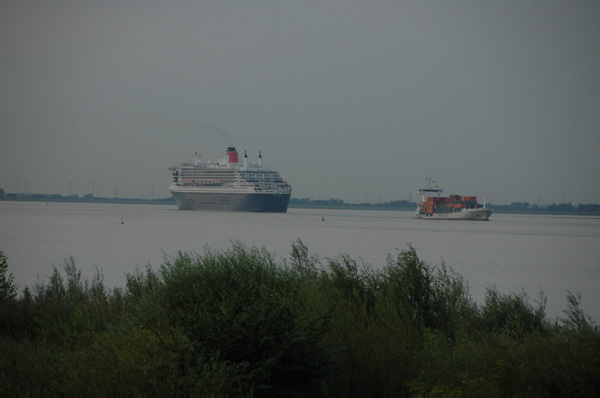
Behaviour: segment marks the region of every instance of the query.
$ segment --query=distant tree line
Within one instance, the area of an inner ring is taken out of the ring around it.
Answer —
[[[411,246],[390,256],[381,271],[362,265],[346,255],[322,260],[299,241],[293,243],[289,259],[276,257],[268,251],[235,243],[228,249],[217,251],[206,248],[204,253],[180,253],[175,257],[166,257],[160,269],[147,268],[127,275],[126,286],[106,289],[100,269],[91,280],[84,280],[72,257],[47,278],[18,294],[5,254],[0,253],[0,396],[192,396],[246,396],[465,397],[488,396],[551,397],[555,396],[592,397],[600,391],[600,330],[581,308],[581,297],[568,293],[564,319],[547,320],[543,295],[532,305],[525,294],[503,294],[490,285],[481,304],[474,303],[463,277],[442,265],[436,268],[422,261]]]
[[[570,202],[557,204],[556,203],[541,206],[536,204],[531,204],[528,202],[514,202],[509,205],[501,205],[489,204],[487,207],[497,212],[516,213],[563,214],[595,215],[600,215],[600,205],[596,204],[582,204],[574,205]]]
[[[541,206],[527,202],[514,202],[508,205],[487,204],[486,206],[496,212],[501,213],[566,214],[593,215],[600,215],[600,205],[596,204],[582,204],[574,205],[570,203],[553,204]],[[340,199],[316,200],[311,200],[307,198],[290,198],[290,207],[338,208],[382,209],[403,210],[412,211],[416,209],[417,203],[404,200],[374,203],[347,203]]]
[[[307,198],[292,198],[290,200],[290,207],[305,207],[328,208],[353,208],[378,209],[414,210],[416,207],[416,203],[404,200],[386,202],[370,203],[365,202],[363,203],[348,203],[343,200],[333,198],[326,200],[311,200]]]
[[[0,187],[0,200],[25,201],[72,202],[119,203],[142,204],[176,204],[175,199],[171,197],[152,199],[110,197],[98,197],[91,194],[81,196],[75,195],[44,194],[34,193],[7,193]],[[541,206],[527,202],[514,202],[508,205],[487,204],[487,207],[498,213],[558,214],[593,215],[600,215],[600,204],[582,204],[574,205],[570,203],[553,204]],[[332,198],[327,200],[312,200],[308,198],[296,198],[292,197],[288,205],[293,208],[334,208],[388,210],[414,211],[418,203],[404,200],[373,203],[348,203],[341,199]]]
[[[92,195],[91,193],[80,196],[75,194],[71,195],[50,194],[32,193],[7,193],[2,189],[0,187],[0,200],[21,201],[57,202],[82,202],[105,203],[117,203],[140,204],[175,204],[175,201],[173,197],[154,199],[111,197],[100,197]]]

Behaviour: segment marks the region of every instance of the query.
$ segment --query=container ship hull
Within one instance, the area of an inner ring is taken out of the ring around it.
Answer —
[[[443,212],[438,210],[433,213],[424,213],[417,210],[417,216],[422,219],[435,220],[433,219],[456,220],[477,220],[488,221],[492,211],[486,208],[480,208],[478,209],[452,209],[456,211],[448,212]]]
[[[234,147],[227,147],[227,157],[215,162],[202,162],[196,152],[193,163],[185,163],[169,168],[174,176],[169,189],[180,210],[234,211],[251,212],[269,212],[286,213],[291,195],[291,187],[277,172],[262,164],[262,156],[259,151],[259,161],[249,165],[246,153],[242,162],[238,162],[238,154]]]
[[[426,187],[418,190],[418,192],[421,196],[421,201],[418,202],[416,214],[420,219],[435,220],[474,220],[487,221],[493,212],[485,206],[485,199],[483,206],[477,203],[477,198],[474,196],[469,196],[451,195],[443,198],[441,195],[442,191],[432,179],[428,178]]]
[[[264,212],[286,213],[289,204],[290,194],[272,194],[214,193],[184,192],[171,192],[180,210],[197,210],[220,211]]]

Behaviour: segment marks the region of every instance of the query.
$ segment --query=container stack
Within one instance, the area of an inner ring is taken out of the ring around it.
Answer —
[[[451,195],[447,197],[427,197],[423,204],[423,213],[430,214],[434,213],[436,208],[445,207],[456,209],[461,209],[474,208],[478,207],[477,200],[476,196],[469,196]]]

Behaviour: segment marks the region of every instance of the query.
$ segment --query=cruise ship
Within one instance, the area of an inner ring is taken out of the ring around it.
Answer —
[[[492,211],[485,207],[485,199],[483,205],[478,204],[476,196],[468,196],[452,195],[445,197],[441,196],[443,190],[439,188],[436,181],[430,178],[426,178],[427,183],[425,187],[418,190],[418,192],[421,196],[421,200],[417,203],[417,211],[416,213],[419,218],[433,220],[437,219],[450,220],[489,220]]]
[[[228,147],[225,157],[215,162],[202,162],[199,153],[194,153],[193,163],[184,163],[169,168],[173,177],[169,190],[172,194],[180,210],[206,210],[229,211],[264,212],[276,212],[283,213],[287,212],[292,187],[281,177],[279,173],[262,164],[262,155],[259,151],[259,157],[257,162],[249,164],[246,151],[242,163],[239,162],[238,153],[235,147]]]

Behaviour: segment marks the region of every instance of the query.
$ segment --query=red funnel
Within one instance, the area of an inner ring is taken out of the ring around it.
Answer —
[[[229,158],[229,163],[238,163],[238,153],[235,148],[236,147],[228,147],[226,153],[228,154]]]

